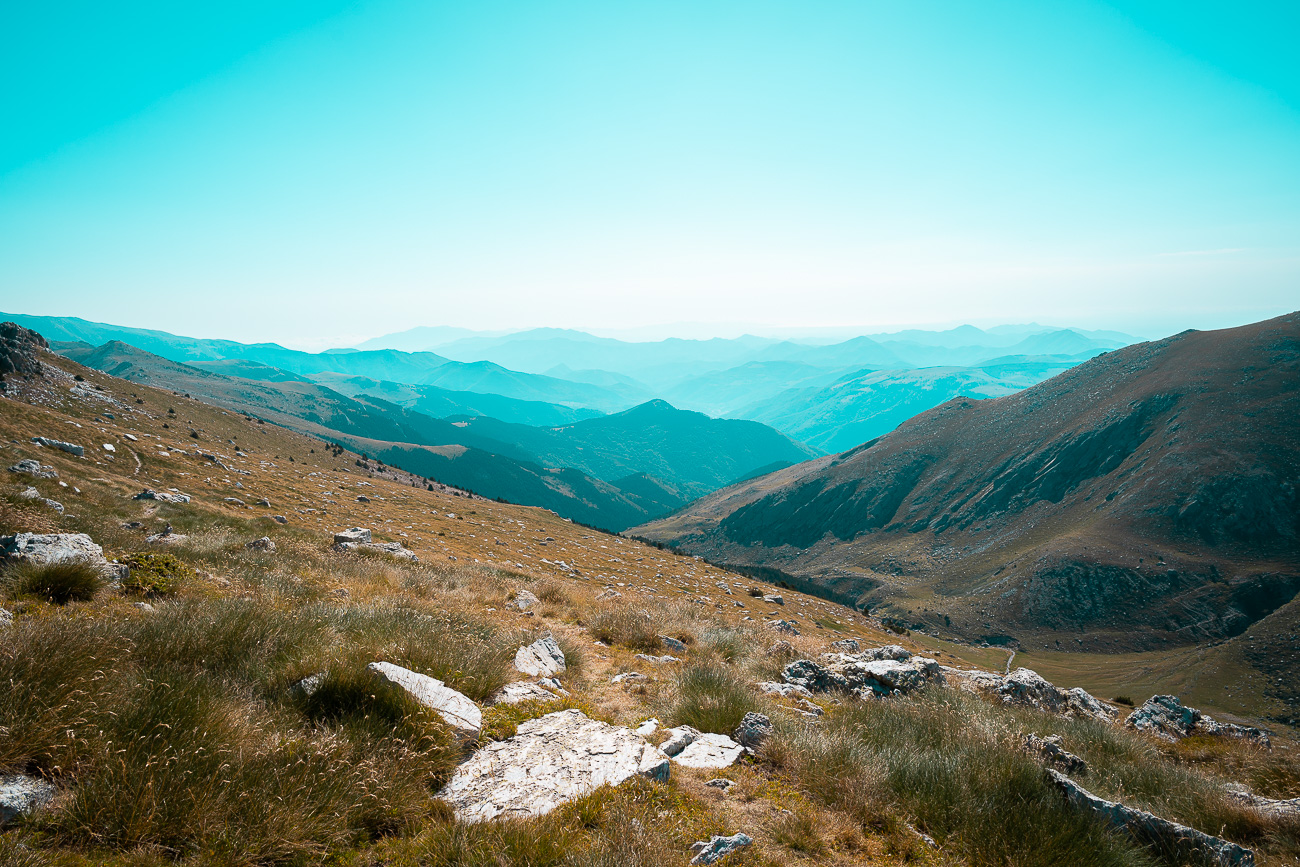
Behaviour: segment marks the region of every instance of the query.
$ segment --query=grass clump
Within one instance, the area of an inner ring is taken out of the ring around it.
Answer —
[[[184,581],[194,576],[194,570],[172,554],[162,553],[138,552],[122,557],[119,562],[128,567],[128,576],[122,580],[123,589],[128,592],[149,597],[156,597],[174,594]]]
[[[647,611],[634,609],[624,606],[609,606],[603,608],[590,618],[588,625],[589,631],[598,639],[612,645],[620,645],[630,649],[648,652],[656,652],[663,646],[659,636],[662,630],[654,617]]]
[[[730,735],[737,727],[746,713],[758,709],[753,694],[731,669],[716,663],[696,663],[683,669],[676,679],[676,698],[669,714],[677,725],[689,725],[703,732],[711,732]]]
[[[76,601],[89,601],[104,585],[104,580],[99,568],[86,560],[69,559],[46,563],[21,562],[9,570],[8,581],[16,595],[35,597],[57,605],[64,605]]]

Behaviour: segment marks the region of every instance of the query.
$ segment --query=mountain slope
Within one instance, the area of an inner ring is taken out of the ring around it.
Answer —
[[[800,465],[712,494],[678,514],[637,531],[721,561],[780,569],[935,628],[951,627],[963,634],[1074,641],[1080,634],[1096,649],[1140,648],[1216,640],[1239,633],[1281,607],[1300,590],[1300,313],[1241,328],[1184,334],[1111,352],[1019,393],[987,401],[953,400],[848,453]]]
[[[455,423],[436,419],[372,397],[350,398],[311,382],[294,381],[271,383],[228,377],[167,360],[117,341],[94,349],[81,344],[60,346],[63,354],[84,365],[127,380],[188,394],[209,403],[254,415],[296,431],[342,443],[400,468],[490,497],[552,509],[559,514],[597,526],[620,529],[682,505],[685,499],[667,494],[658,499],[647,496],[642,486],[633,494],[625,497],[615,485],[588,477],[577,469],[549,469],[538,464],[533,455],[516,443],[496,441]]]

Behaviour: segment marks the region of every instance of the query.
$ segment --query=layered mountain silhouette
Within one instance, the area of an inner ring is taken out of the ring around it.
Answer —
[[[588,419],[557,427],[536,427],[465,415],[439,419],[369,394],[347,396],[303,377],[247,362],[225,364],[220,367],[254,374],[257,379],[229,376],[168,360],[116,340],[95,348],[82,343],[55,343],[56,350],[80,363],[124,379],[165,388],[348,446],[399,468],[490,497],[549,508],[564,516],[606,529],[622,529],[684,505],[687,501],[764,467],[802,461],[816,452],[757,422],[713,419],[657,401],[622,413]]]
[[[1135,648],[1229,637],[1289,603],[1300,588],[1300,313],[1221,332],[1191,332],[1110,352],[1015,394],[989,400],[953,399],[844,454],[800,464],[711,494],[682,512],[634,531],[719,561],[772,570],[832,595],[970,636],[1074,636],[1086,632],[1092,645]]]

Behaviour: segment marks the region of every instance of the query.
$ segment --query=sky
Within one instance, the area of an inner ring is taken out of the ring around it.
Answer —
[[[630,332],[679,322],[691,333],[1035,322],[1155,335],[1240,324],[1300,309],[1300,5],[1293,2],[824,2],[602,2],[385,0],[381,2],[189,2],[3,3],[0,14],[0,311],[78,317],[199,336],[325,348],[425,324],[500,330],[547,326]]]

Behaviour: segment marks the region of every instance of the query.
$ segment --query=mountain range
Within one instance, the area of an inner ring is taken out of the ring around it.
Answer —
[[[1276,613],[1294,626],[1300,614],[1300,453],[1300,313],[1240,328],[1182,334],[1109,352],[1017,393],[986,400],[953,399],[844,454],[820,458],[715,492],[676,514],[632,532],[721,562],[762,569],[846,601],[892,614],[922,628],[997,641],[1086,643],[1091,649],[1130,650],[1223,640]]]

